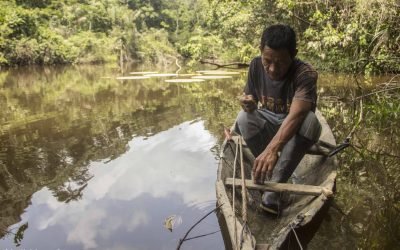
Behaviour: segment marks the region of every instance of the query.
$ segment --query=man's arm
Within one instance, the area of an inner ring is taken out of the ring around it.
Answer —
[[[312,108],[312,103],[306,101],[294,99],[291,105],[290,110],[288,116],[284,120],[280,128],[276,134],[266,148],[256,159],[253,166],[253,171],[254,181],[257,183],[263,183],[266,176],[271,177],[273,170],[278,159],[278,153],[291,138],[296,134],[305,118],[307,114]]]

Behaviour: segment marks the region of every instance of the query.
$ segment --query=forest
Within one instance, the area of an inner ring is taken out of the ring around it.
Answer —
[[[0,0],[0,65],[4,66],[96,63],[121,62],[148,62],[163,65],[183,59],[188,66],[201,61],[248,63],[253,56],[257,55],[260,34],[266,26],[275,23],[285,23],[290,25],[297,31],[299,51],[299,57],[309,61],[319,69],[327,71],[375,74],[400,72],[400,6],[397,0],[338,0],[334,1],[322,0],[315,1],[273,0],[104,0]]]

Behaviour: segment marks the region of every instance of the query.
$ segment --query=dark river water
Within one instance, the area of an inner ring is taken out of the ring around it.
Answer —
[[[164,81],[175,77],[152,77],[148,79],[117,80],[117,76],[128,76],[130,71],[154,71],[152,67],[133,68],[123,73],[111,66],[72,66],[45,68],[20,68],[0,72],[0,249],[175,249],[187,230],[216,206],[215,185],[219,146],[223,139],[222,125],[230,126],[240,108],[235,98],[241,93],[246,76],[245,70],[229,78],[190,83],[172,83]],[[376,99],[364,104],[366,110],[376,109],[375,115],[357,130],[357,146],[341,154],[337,195],[319,230],[309,245],[309,249],[352,249],[375,244],[376,248],[395,246],[399,239],[399,171],[398,165],[399,143],[398,99],[391,107],[395,110],[382,117]],[[328,120],[338,141],[342,141],[358,118],[356,102],[348,103],[349,99],[374,89],[378,84],[392,79],[388,77],[362,79],[358,85],[351,76],[321,74],[319,83],[320,109]],[[213,234],[184,242],[181,249],[225,249],[220,231]],[[212,213],[190,233],[190,237],[216,232],[220,230],[216,216]],[[175,223],[171,232],[164,224],[169,216]],[[161,73],[174,73],[175,70],[157,69]],[[179,73],[194,73],[195,70],[183,70]],[[368,159],[376,153],[375,161]],[[374,232],[381,230],[377,237]]]

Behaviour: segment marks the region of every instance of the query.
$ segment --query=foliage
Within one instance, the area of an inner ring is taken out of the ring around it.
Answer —
[[[400,68],[398,63],[400,50],[398,43],[400,36],[400,30],[397,24],[400,22],[400,7],[395,0],[386,1],[380,0],[375,0],[359,1],[355,0],[345,1],[333,1],[327,2],[319,1],[314,3],[305,1],[301,1],[279,0],[277,6],[278,10],[286,12],[288,17],[292,18],[291,24],[296,27],[300,34],[301,43],[301,48],[306,56],[317,62],[325,68],[337,71],[359,71],[368,73],[385,72],[398,72]]]
[[[171,57],[175,59],[176,52],[173,47],[170,43],[168,39],[168,34],[164,29],[156,30],[151,28],[147,31],[141,34],[138,38],[138,50],[136,53],[138,57],[141,61],[153,61],[162,63],[166,64],[170,61]]]
[[[246,45],[256,56],[259,38],[264,27],[276,23],[285,23],[291,25],[297,32],[299,44],[299,57],[310,61],[319,68],[336,71],[347,71],[371,73],[388,72],[399,72],[400,49],[399,45],[400,37],[400,29],[397,25],[400,21],[400,7],[396,1],[371,0],[365,1],[354,0],[338,1],[315,1],[271,0],[229,1],[211,0],[206,30],[218,34],[224,42],[223,50],[230,50],[231,59],[237,59],[237,52]],[[240,59],[247,59],[250,53],[245,53]]]
[[[199,30],[197,34],[190,37],[186,44],[179,46],[179,50],[182,56],[193,59],[188,63],[190,64],[205,58],[219,58],[221,55],[220,47],[221,48],[223,43],[222,39],[218,36],[214,35],[206,35],[203,31]]]
[[[128,50],[132,47],[131,43],[126,43],[124,47],[119,46],[120,39],[133,37],[135,30],[130,23],[134,12],[116,0],[101,1],[77,1],[73,0],[57,1],[35,0],[37,1],[20,1],[12,2],[0,1],[0,64],[12,65],[31,64],[89,63],[112,61],[117,59],[116,50],[121,49]]]
[[[104,1],[86,0],[56,0],[10,1],[0,0],[0,63],[9,65],[20,64],[37,64],[99,62],[119,59],[124,60],[164,61],[181,56],[188,58],[193,62],[202,59],[248,62],[257,54],[261,32],[266,26],[276,23],[290,24],[297,32],[299,44],[299,57],[307,60],[319,68],[336,71],[348,71],[369,73],[400,72],[400,27],[400,7],[396,0],[351,0],[329,1],[257,0],[240,1],[218,0],[108,0]],[[106,44],[103,46],[94,46],[92,53],[83,53],[77,44],[78,37],[85,44],[93,37]],[[42,50],[43,44],[50,44],[51,53]],[[153,40],[162,36],[163,45]],[[85,37],[89,33],[90,39]]]

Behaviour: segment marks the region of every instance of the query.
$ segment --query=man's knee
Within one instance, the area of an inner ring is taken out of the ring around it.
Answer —
[[[317,142],[319,139],[321,133],[322,127],[319,121],[314,112],[309,111],[300,128],[298,134],[304,137],[313,142]]]
[[[249,113],[250,112],[245,112],[241,110],[238,115],[236,121],[235,128],[236,132],[238,132],[242,135],[244,139],[248,139],[259,133],[262,129],[264,125],[265,121],[264,121],[257,115],[256,111]]]
[[[238,113],[238,115],[236,121],[239,127],[240,126],[245,126],[247,123],[249,119],[248,118],[248,113],[242,110]]]

